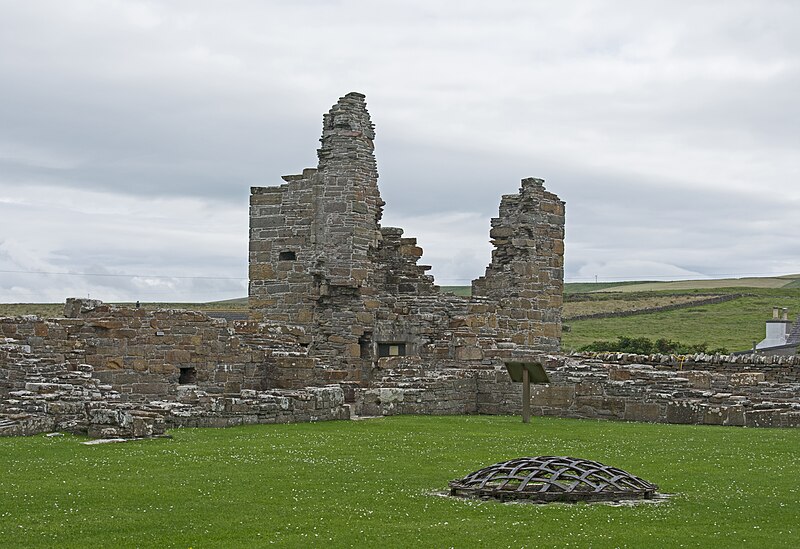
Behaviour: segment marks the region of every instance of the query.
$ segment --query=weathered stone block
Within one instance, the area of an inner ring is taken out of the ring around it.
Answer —
[[[662,417],[661,408],[658,403],[653,403],[628,401],[625,403],[624,414],[624,419],[628,421],[647,422],[656,422],[660,421]]]
[[[155,374],[168,376],[177,375],[179,374],[179,368],[172,364],[160,364],[156,363],[149,366],[149,371]]]
[[[458,360],[472,361],[481,360],[484,358],[483,352],[479,347],[475,346],[460,346],[456,348],[455,357]]]
[[[191,362],[192,356],[191,351],[174,349],[172,350],[168,350],[165,354],[165,361],[174,364],[186,364]]]
[[[739,373],[731,374],[730,380],[731,386],[738,387],[754,386],[761,382],[765,381],[765,374],[762,372],[743,372]]]
[[[750,427],[781,427],[782,423],[781,410],[747,410],[745,413],[745,426]]]
[[[575,389],[574,385],[534,385],[531,389],[531,401],[532,405],[537,406],[563,408],[567,408],[573,405],[575,401]]]
[[[701,423],[712,425],[723,425],[728,417],[727,410],[721,406],[711,406],[705,405],[700,408],[701,418]]]
[[[109,370],[120,370],[124,368],[124,357],[108,357],[105,361],[102,368]]]
[[[629,369],[620,367],[612,367],[608,369],[608,375],[610,380],[615,381],[625,381],[629,380],[633,378],[633,374]]]
[[[687,424],[697,424],[701,422],[702,417],[700,413],[699,407],[696,403],[688,402],[671,402],[666,405],[666,418],[668,423]]]
[[[712,374],[710,372],[700,371],[690,371],[685,373],[685,377],[689,380],[689,385],[694,388],[699,389],[711,389]]]

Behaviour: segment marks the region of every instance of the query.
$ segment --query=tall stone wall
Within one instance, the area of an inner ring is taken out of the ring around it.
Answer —
[[[472,295],[488,297],[499,304],[500,328],[506,332],[513,343],[548,351],[556,351],[560,348],[561,326],[561,314],[563,302],[563,268],[565,211],[563,202],[554,194],[546,191],[540,178],[523,179],[519,194],[503,196],[498,217],[493,219],[490,235],[494,246],[491,264],[486,268],[486,275],[472,282]]]
[[[558,349],[560,334],[563,251],[564,204],[553,194],[545,191],[541,179],[524,179],[519,194],[503,196],[498,217],[493,220],[492,237],[497,247],[485,277],[476,282],[476,297],[466,298],[441,294],[426,266],[417,264],[423,252],[415,238],[406,236],[400,228],[380,226],[383,203],[377,185],[378,176],[374,154],[374,129],[362,95],[353,92],[341,98],[324,117],[318,166],[295,176],[286,176],[282,186],[252,189],[250,235],[250,296],[251,318],[256,321],[268,320],[302,328],[307,335],[308,355],[327,364],[326,375],[317,378],[318,384],[336,380],[368,384],[380,358],[393,355],[418,357],[432,365],[437,361],[457,361],[463,368],[490,360],[497,350],[515,347],[550,351]],[[277,379],[275,383],[286,385],[293,381]]]
[[[374,130],[362,94],[351,93],[340,99],[324,117],[318,168],[304,170],[303,175],[283,177],[288,183],[276,188],[253,188],[251,197],[250,294],[251,317],[255,320],[271,320],[309,328],[311,353],[328,361],[352,378],[361,378],[363,369],[362,351],[364,330],[359,327],[374,324],[377,305],[374,298],[373,275],[375,268],[374,257],[382,237],[379,225],[383,203],[378,192],[376,163],[373,153]]]

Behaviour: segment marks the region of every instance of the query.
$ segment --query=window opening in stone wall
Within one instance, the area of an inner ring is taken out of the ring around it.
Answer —
[[[293,251],[283,251],[279,253],[279,260],[282,261],[292,261],[296,260],[296,253]]]
[[[359,338],[360,354],[360,358],[368,360],[372,358],[373,353],[372,344],[372,332],[366,332]]]
[[[406,343],[378,343],[378,356],[381,357],[402,356],[406,356]]]
[[[180,385],[189,384],[195,384],[197,376],[196,373],[196,369],[193,367],[187,367],[183,368],[180,368],[179,383]]]

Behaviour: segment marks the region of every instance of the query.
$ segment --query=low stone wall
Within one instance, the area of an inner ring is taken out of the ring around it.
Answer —
[[[0,348],[7,361],[0,371],[0,436],[25,436],[46,432],[61,431],[105,438],[133,438],[159,436],[169,427],[219,427],[258,423],[281,423],[349,419],[350,410],[344,403],[344,393],[340,386],[312,387],[303,390],[265,390],[244,389],[234,394],[215,394],[202,390],[196,385],[182,385],[177,388],[174,400],[157,400],[141,402],[121,399],[122,395],[96,376],[93,367],[88,364],[55,363],[45,358],[30,356],[29,347],[4,340]]]
[[[782,383],[800,383],[800,355],[785,356],[756,354],[734,355],[706,354],[702,353],[687,355],[640,355],[624,353],[578,353],[571,356],[579,360],[599,360],[605,363],[622,365],[631,364],[647,364],[663,370],[698,370],[714,372],[730,375],[751,370],[763,373],[766,381]]]
[[[365,388],[356,392],[355,409],[357,414],[370,416],[385,415],[421,414],[426,415],[457,415],[477,413],[476,389],[476,380],[469,372],[459,371],[443,371],[430,376],[402,381],[387,380],[380,382],[378,387]]]
[[[677,423],[789,427],[800,426],[800,357],[752,355],[635,355],[611,353],[566,356],[546,355],[503,341],[492,348],[478,349],[476,341],[461,337],[459,324],[451,327],[455,348],[426,347],[424,356],[379,357],[361,381],[345,380],[347,372],[309,355],[303,342],[308,340],[301,328],[254,322],[228,322],[185,311],[143,311],[74,301],[67,307],[70,317],[46,320],[35,317],[2,318],[0,326],[0,435],[29,434],[58,430],[104,436],[156,436],[169,427],[237,425],[241,424],[346,419],[351,409],[358,415],[433,414],[519,414],[522,406],[521,383],[511,383],[503,362],[509,360],[543,363],[552,383],[532,387],[533,414],[567,417]],[[461,353],[471,345],[481,353]],[[183,375],[189,369],[195,379]]]
[[[404,414],[447,415],[470,414],[520,414],[522,403],[522,385],[511,381],[502,360],[487,360],[479,367],[466,367],[454,361],[443,361],[438,368],[431,368],[415,358],[405,357],[380,361],[382,365],[369,387],[355,389],[355,412],[360,415],[397,415]],[[543,362],[549,362],[552,358],[540,357]]]
[[[94,376],[104,384],[112,385],[119,394],[121,401],[142,402],[158,399],[174,399],[181,384],[192,384],[211,394],[234,394],[244,390],[264,390],[275,386],[276,372],[297,383],[289,385],[294,388],[320,384],[312,370],[294,380],[291,374],[306,371],[292,366],[300,362],[315,367],[317,360],[307,358],[307,349],[298,342],[303,331],[292,327],[244,321],[229,322],[196,312],[181,310],[150,310],[111,306],[95,301],[69,300],[66,307],[67,317],[43,319],[33,316],[0,319],[0,398],[3,388],[5,370],[24,355],[34,360],[69,365],[87,364],[93,366]]]
[[[272,390],[266,391],[244,390],[238,395],[214,396],[190,386],[184,386],[178,401],[155,401],[136,406],[134,413],[143,416],[154,417],[167,428],[186,427],[226,427],[253,424],[266,424],[343,420],[350,419],[350,409],[344,405],[343,391],[339,386],[313,387],[300,391]],[[131,436],[127,427],[126,414],[132,413],[129,408],[113,407],[90,414],[89,437],[122,437]]]
[[[800,383],[767,380],[767,367],[740,368],[733,372],[722,369],[671,369],[663,365],[641,364],[608,364],[598,359],[568,360],[561,365],[548,371],[553,383],[543,386],[535,386],[532,391],[532,410],[534,414],[578,418],[607,419],[669,423],[729,425],[756,427],[800,427]]]
[[[716,363],[698,356],[695,363],[705,368],[681,368],[664,361],[656,364],[630,363],[630,356],[615,364],[598,358],[543,355],[538,358],[550,376],[551,383],[532,386],[531,411],[536,415],[578,418],[652,422],[746,426],[753,427],[800,427],[800,382],[793,381],[800,366],[784,365]],[[503,365],[489,363],[480,368],[426,368],[410,358],[389,363],[370,387],[356,391],[356,413],[367,415],[424,414],[519,414],[522,406],[521,384],[511,382]]]

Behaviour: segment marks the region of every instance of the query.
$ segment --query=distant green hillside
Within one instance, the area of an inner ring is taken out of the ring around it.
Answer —
[[[642,284],[647,281],[628,281],[624,282],[611,282],[589,283],[568,283],[564,284],[564,294],[573,294],[595,292],[607,289],[613,289],[621,286]],[[441,286],[441,291],[447,293],[464,296],[471,296],[471,286]]]
[[[448,293],[461,296],[471,296],[471,286],[441,286],[440,288],[443,293]]]
[[[707,343],[710,348],[726,347],[730,352],[750,349],[755,341],[761,341],[765,336],[765,321],[772,317],[772,306],[787,307],[792,321],[800,312],[800,288],[724,288],[715,290],[721,293],[746,292],[743,297],[723,303],[695,306],[664,312],[635,314],[631,316],[570,321],[564,322],[567,327],[562,338],[562,349],[575,350],[596,340],[615,340],[618,336],[635,337],[646,337],[653,340],[664,338],[687,344]],[[626,303],[635,303],[629,296],[634,295],[649,296],[670,295],[664,292],[643,292],[639,294],[618,293],[619,310],[624,310]]]
[[[244,297],[240,298],[237,298],[225,300],[210,302],[206,303],[206,305],[242,305],[246,307],[248,304],[248,297]]]
[[[800,274],[773,277],[755,277],[720,279],[675,281],[661,282],[632,282],[622,285],[599,289],[597,291],[609,291],[632,292],[678,290],[715,290],[721,288],[794,288],[800,287]]]
[[[623,286],[636,285],[648,283],[648,281],[622,281],[618,282],[601,282],[593,283],[589,282],[571,283],[564,283],[564,293],[567,294],[598,292],[603,290],[618,291],[617,289]]]

